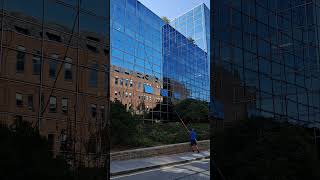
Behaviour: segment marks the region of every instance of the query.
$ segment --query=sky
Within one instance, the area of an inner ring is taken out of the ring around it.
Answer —
[[[139,1],[156,14],[161,17],[164,16],[168,17],[171,21],[172,20],[176,17],[188,11],[194,7],[202,3],[205,3],[210,10],[210,0],[137,0]]]

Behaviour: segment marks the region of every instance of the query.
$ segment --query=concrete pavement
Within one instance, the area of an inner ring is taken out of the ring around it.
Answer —
[[[115,161],[111,161],[110,166],[111,176],[116,176],[128,174],[137,172],[142,171],[169,166],[186,163],[193,161],[207,159],[205,158],[210,158],[210,152],[208,151],[203,151],[199,153],[189,152],[170,155],[166,155],[151,157],[145,158]]]
[[[208,159],[202,159],[204,160],[192,161],[184,164],[180,164],[172,166],[167,166],[159,168],[149,170],[141,171],[124,175],[122,175],[111,177],[112,180],[209,180],[210,178],[210,160]]]

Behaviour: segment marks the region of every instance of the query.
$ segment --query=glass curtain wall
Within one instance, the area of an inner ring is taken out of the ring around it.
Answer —
[[[181,33],[188,38],[192,38],[195,42],[196,46],[197,45],[206,52],[210,51],[209,50],[210,39],[208,39],[210,35],[210,11],[206,5],[202,4],[185,13],[180,16],[173,19],[170,23],[170,25]]]
[[[109,43],[109,4],[107,0],[30,0],[26,1],[16,0],[1,0],[0,4],[1,12],[1,49],[0,70],[0,121],[2,125],[9,126],[16,121],[27,121],[39,130],[40,134],[47,138],[54,156],[61,155],[74,167],[81,165],[88,167],[104,167],[108,149],[103,131],[105,129],[108,105],[109,79]]]
[[[219,100],[223,103],[225,115],[224,123],[247,117],[263,116],[311,127],[319,127],[320,103],[319,91],[320,87],[319,68],[319,1],[298,1],[294,0],[282,1],[256,1],[252,0],[220,1],[216,0],[213,5],[214,9],[213,23],[214,47],[214,58],[211,64],[211,80],[214,84],[211,93],[211,101]]]
[[[171,109],[173,105],[181,100],[186,99],[195,99],[207,102],[209,102],[209,77],[207,67],[207,53],[196,45],[195,43],[183,35],[168,24],[163,27],[163,55],[164,65],[163,63],[164,89],[169,92],[164,102],[168,102],[168,109]]]
[[[208,70],[207,73],[210,74],[210,11],[208,7],[204,4],[200,4],[189,11],[173,19],[170,23],[170,25],[181,33],[186,37],[195,41],[195,44],[207,53],[208,53],[208,57],[207,64],[208,68],[205,68]]]
[[[160,115],[160,109],[156,109],[157,104],[162,103],[162,98],[160,94],[160,91],[163,86],[162,83],[162,33],[161,29],[164,24],[161,18],[156,15],[137,0],[111,0],[111,86],[111,100],[113,101],[117,100],[122,102],[126,107],[129,110],[141,116],[146,120],[163,119]]]

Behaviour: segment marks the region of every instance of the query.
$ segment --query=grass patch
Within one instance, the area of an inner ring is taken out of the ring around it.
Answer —
[[[120,150],[137,148],[142,147],[149,147],[161,145],[173,144],[178,143],[189,142],[189,136],[187,133],[186,129],[182,126],[180,122],[172,122],[168,123],[146,124],[139,124],[136,128],[135,134],[131,136],[130,141],[122,142],[117,144],[113,144],[110,148]],[[209,123],[195,123],[188,125],[195,129],[198,135],[198,140],[205,140],[209,139],[210,135],[209,128]]]

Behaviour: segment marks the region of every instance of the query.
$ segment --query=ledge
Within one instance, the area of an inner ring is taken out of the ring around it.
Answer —
[[[159,146],[151,147],[138,149],[128,150],[110,153],[110,159],[111,161],[118,160],[125,160],[143,158],[156,156],[163,155],[168,155],[182,153],[191,151],[190,145],[189,141],[185,143],[174,144]],[[200,150],[206,150],[210,149],[210,140],[201,140],[203,141],[198,141],[198,146]]]

